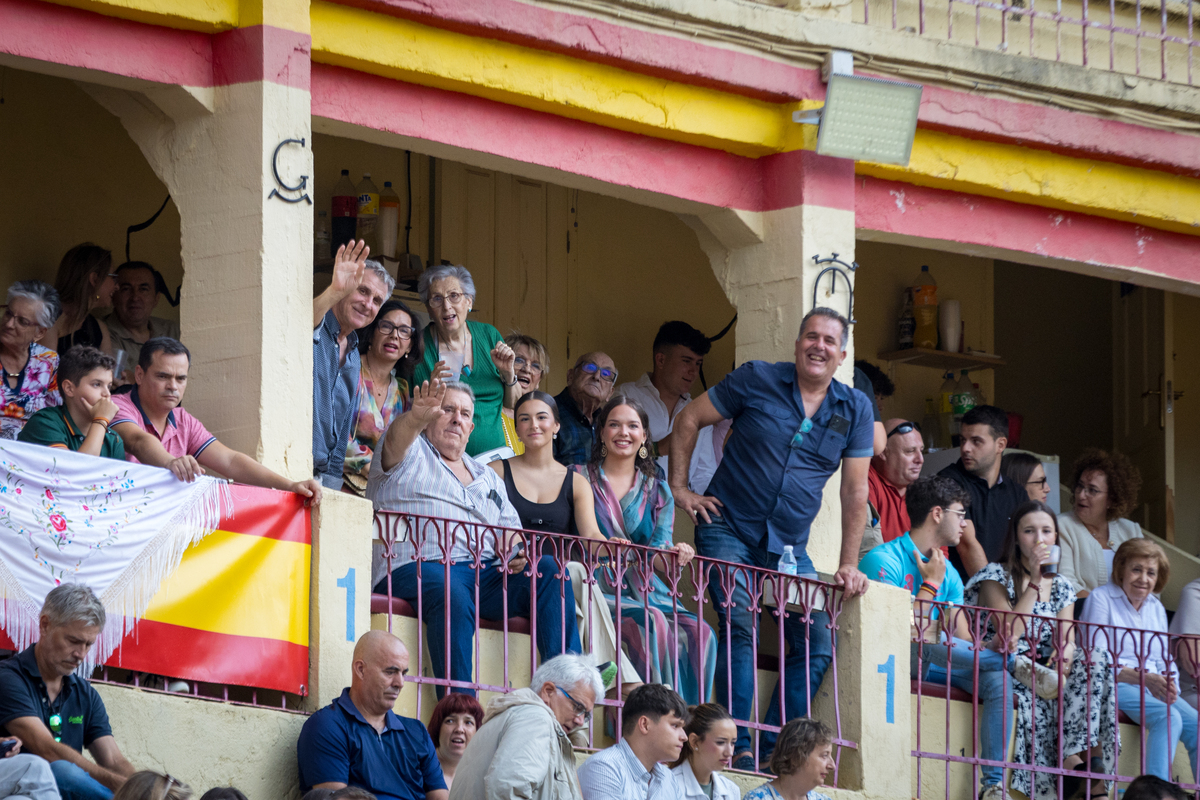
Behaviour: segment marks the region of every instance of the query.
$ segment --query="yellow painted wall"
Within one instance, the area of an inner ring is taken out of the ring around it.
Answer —
[[[157,210],[168,193],[117,119],[100,107],[71,81],[4,67],[4,103],[0,109],[0,163],[0,292],[16,280],[36,278],[53,283],[58,263],[65,252],[78,243],[90,241],[113,250],[114,267],[124,261],[126,227],[145,221]],[[150,262],[162,271],[171,289],[177,288],[182,278],[179,214],[171,202],[153,226],[132,236],[131,258]],[[178,319],[178,312],[160,297],[155,315]]]
[[[896,417],[920,421],[925,413],[925,398],[935,397],[944,379],[938,369],[897,363],[892,366],[878,358],[878,353],[897,349],[897,324],[903,305],[903,289],[915,282],[922,265],[927,265],[938,284],[938,299],[959,299],[966,324],[965,346],[995,353],[993,329],[993,260],[861,240],[857,243],[856,260],[860,267],[855,276],[855,315],[858,321],[854,332],[855,358],[868,360],[886,370],[896,384],[896,392],[881,408],[884,418]],[[989,401],[995,400],[994,377],[991,370],[982,370],[971,374]]]

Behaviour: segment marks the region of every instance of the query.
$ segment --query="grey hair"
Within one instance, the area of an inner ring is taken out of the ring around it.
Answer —
[[[439,265],[428,269],[422,273],[418,280],[417,291],[423,303],[428,307],[430,285],[436,281],[452,277],[458,280],[464,292],[473,302],[476,296],[476,290],[471,273],[462,265]]]
[[[366,269],[373,273],[382,280],[386,287],[386,294],[390,297],[395,287],[396,280],[386,269],[381,262],[373,259],[367,259],[364,263]]]
[[[826,307],[815,307],[803,317],[797,339],[799,341],[810,319],[814,317],[822,317],[834,320],[840,323],[842,327],[841,345],[841,349],[844,353],[848,348],[849,330],[849,323],[847,319],[838,312],[833,309]]]
[[[457,391],[466,394],[470,399],[474,406],[476,403],[476,398],[472,388],[468,384],[458,381],[446,381],[444,385],[447,391]]]
[[[583,682],[592,688],[594,698],[599,699],[604,696],[604,686],[599,672],[589,656],[569,653],[564,653],[546,661],[534,672],[530,682],[530,687],[536,694],[547,683],[568,688],[572,688]]]
[[[62,304],[57,291],[50,284],[40,280],[24,280],[13,283],[8,289],[6,302],[10,305],[15,298],[22,298],[39,303],[40,307],[36,322],[40,327],[49,328],[53,326],[62,312]]]
[[[76,583],[64,583],[51,590],[47,595],[40,613],[47,618],[52,626],[57,627],[81,621],[90,626],[103,628],[106,622],[106,612],[102,603],[93,591],[87,585]]]

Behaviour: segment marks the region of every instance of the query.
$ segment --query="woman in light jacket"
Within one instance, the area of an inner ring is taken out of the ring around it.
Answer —
[[[688,737],[682,748],[680,756],[672,765],[672,771],[684,797],[688,800],[740,800],[740,790],[734,782],[719,772],[731,766],[737,735],[737,729],[728,711],[716,702],[694,706],[685,731]]]
[[[1132,539],[1144,537],[1144,532],[1138,523],[1122,517],[1136,506],[1141,479],[1137,468],[1122,454],[1090,449],[1085,451],[1075,463],[1073,483],[1074,498],[1072,511],[1059,516],[1061,556],[1060,574],[1072,582],[1078,598],[1082,600],[1093,590],[1109,582],[1114,554],[1121,544]]]

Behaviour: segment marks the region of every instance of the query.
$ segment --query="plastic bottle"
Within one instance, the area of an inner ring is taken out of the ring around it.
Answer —
[[[330,243],[331,255],[335,256],[338,248],[355,238],[356,232],[358,200],[355,188],[349,178],[349,169],[342,169],[340,178],[333,190],[331,222],[331,238]]]
[[[785,545],[783,554],[779,560],[777,568],[779,572],[787,575],[796,576],[798,573],[798,565],[794,554],[792,545]]]
[[[912,287],[913,308],[915,320],[914,347],[936,349],[938,341],[937,284],[930,272],[926,264]]]
[[[974,389],[976,405],[987,405],[988,402],[980,387],[979,383],[974,383]]]
[[[939,422],[933,397],[925,400],[925,414],[921,422],[923,440],[927,451],[943,449],[944,445],[939,436]]]
[[[327,259],[331,257],[330,246],[331,239],[328,212],[322,210],[317,213],[317,217],[314,223],[314,259],[317,260]]]
[[[969,380],[968,370],[963,369],[951,398],[951,402],[954,421],[954,432],[958,432],[961,426],[962,417],[978,403],[974,391],[974,384]]]
[[[364,173],[363,178],[356,188],[357,206],[357,238],[365,240],[373,253],[377,248],[375,234],[379,211],[379,189],[371,182],[370,173]]]
[[[898,349],[908,349],[913,347],[916,324],[916,320],[914,315],[913,296],[911,288],[904,288],[904,305],[898,323]]]
[[[379,247],[378,254],[394,260],[396,254],[396,244],[397,240],[400,205],[400,198],[393,190],[391,181],[385,181],[383,191],[379,196],[379,215],[377,225],[377,242]]]
[[[953,407],[953,396],[957,391],[957,385],[954,374],[951,370],[943,375],[945,379],[939,391],[937,405],[939,425],[938,424],[939,437],[946,446],[950,446],[953,436],[959,432],[954,422]]]

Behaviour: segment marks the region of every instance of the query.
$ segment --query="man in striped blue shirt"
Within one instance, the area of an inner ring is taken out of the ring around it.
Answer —
[[[412,407],[389,426],[370,472],[367,494],[376,509],[439,519],[409,520],[394,551],[391,594],[415,605],[427,626],[430,657],[437,677],[446,677],[446,651],[450,654],[449,678],[470,683],[476,606],[480,619],[499,620],[508,615],[531,616],[531,582],[523,556],[511,558],[505,588],[505,572],[497,557],[512,530],[521,528],[520,518],[509,501],[502,479],[492,470],[464,453],[473,427],[474,394],[466,384],[436,380],[414,388]],[[536,605],[537,646],[543,659],[581,649],[575,618],[571,578],[549,554],[537,564]],[[450,641],[445,637],[445,584],[449,584]],[[374,591],[386,594],[386,582],[381,582]],[[474,688],[458,687],[454,690],[474,694]],[[475,570],[476,557],[484,566]]]
[[[578,776],[584,800],[685,800],[683,788],[666,764],[678,759],[687,735],[684,728],[688,720],[687,707],[681,696],[667,686],[660,684],[643,684],[631,692],[624,706],[621,742],[593,755],[578,769]]]

